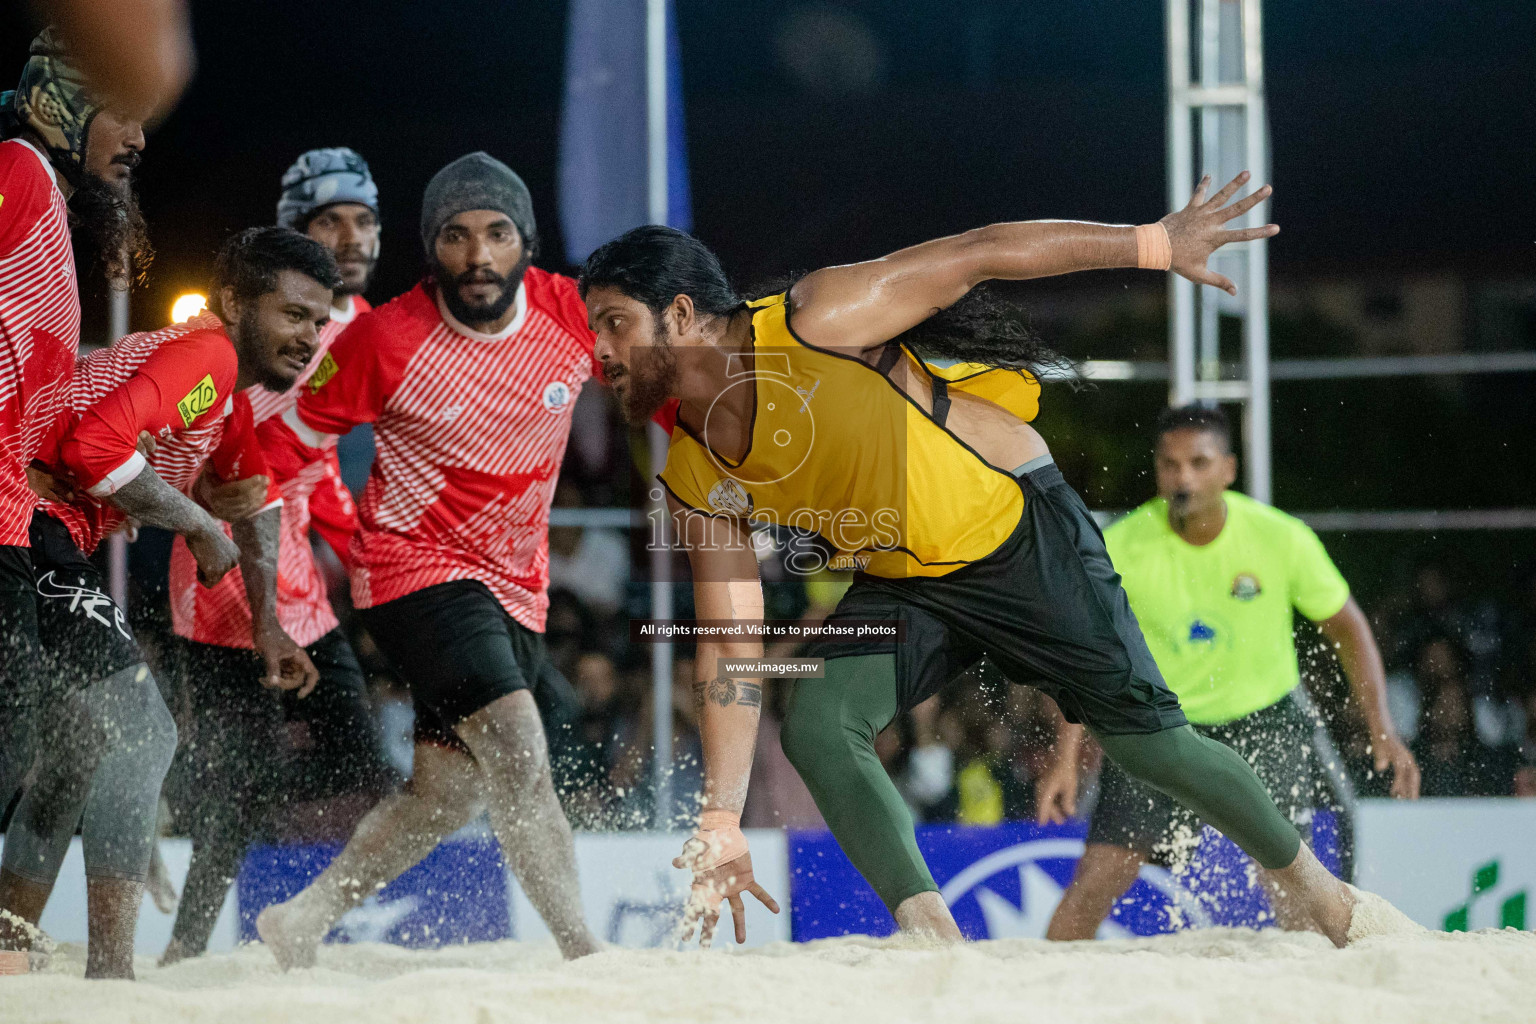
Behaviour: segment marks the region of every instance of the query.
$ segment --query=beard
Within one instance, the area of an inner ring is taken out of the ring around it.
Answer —
[[[274,393],[287,392],[297,378],[297,374],[290,375],[286,368],[278,369],[266,357],[276,349],[263,334],[257,312],[253,303],[239,314],[238,325],[239,348],[242,367],[248,358],[254,363],[252,376],[257,384]]]
[[[355,250],[349,249],[335,254],[339,264],[343,259],[360,261],[363,265],[361,280],[355,284],[346,280],[343,270],[342,283],[334,292],[337,297],[361,295],[367,291],[377,264],[377,256],[370,257],[359,248]]]
[[[155,256],[136,194],[129,183],[115,184],[92,174],[85,174],[70,199],[69,205],[73,217],[93,243],[109,284],[115,290],[128,290],[136,279],[142,283]]]
[[[622,415],[629,424],[642,426],[651,419],[664,403],[674,395],[678,378],[676,358],[664,324],[658,324],[652,346],[633,352],[630,365],[609,371],[608,380],[619,395]]]
[[[525,273],[531,264],[534,253],[527,252],[504,278],[487,269],[472,270],[456,276],[452,275],[439,263],[431,260],[430,269],[445,304],[453,317],[464,325],[488,324],[500,319],[513,304]],[[460,291],[462,286],[471,283],[497,283],[502,287],[497,299],[484,303],[473,303],[463,300]]]

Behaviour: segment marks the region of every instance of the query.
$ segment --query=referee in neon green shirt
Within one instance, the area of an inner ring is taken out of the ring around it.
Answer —
[[[1314,532],[1299,520],[1229,489],[1237,477],[1229,424],[1221,409],[1191,406],[1165,411],[1158,424],[1155,455],[1158,496],[1106,530],[1105,543],[1155,660],[1195,729],[1228,745],[1247,758],[1278,805],[1309,840],[1311,814],[1325,773],[1314,742],[1315,722],[1293,695],[1301,679],[1293,639],[1293,609],[1317,623],[1336,650],[1370,732],[1376,770],[1392,772],[1392,795],[1416,799],[1420,772],[1387,714],[1382,661],[1367,620]],[[1146,862],[1176,860],[1181,841],[1198,834],[1198,822],[1170,798],[1137,782],[1106,759],[1084,856],[1050,924],[1048,939],[1090,939]],[[1038,785],[1039,821],[1062,821],[1076,810],[1078,751],[1083,727],[1060,722],[1055,763]],[[1273,899],[1283,927],[1290,924],[1282,901]]]

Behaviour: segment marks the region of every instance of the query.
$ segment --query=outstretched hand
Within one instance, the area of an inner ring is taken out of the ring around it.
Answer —
[[[1207,262],[1212,253],[1226,244],[1275,236],[1280,230],[1277,224],[1267,224],[1259,227],[1227,230],[1222,225],[1245,214],[1272,194],[1272,187],[1266,184],[1235,203],[1230,201],[1251,176],[1245,170],[1209,199],[1205,196],[1212,180],[1209,175],[1203,177],[1186,207],[1165,216],[1160,222],[1167,231],[1172,249],[1171,270],[1198,284],[1212,285],[1232,295],[1237,293],[1236,285],[1228,278],[1207,268]]]
[[[755,881],[750,854],[746,849],[744,836],[740,838],[740,852],[721,863],[718,859],[721,853],[732,854],[736,848],[732,842],[711,842],[717,831],[733,831],[740,837],[740,829],[697,832],[685,845],[681,855],[674,859],[673,867],[693,869],[693,881],[681,928],[680,940],[687,941],[692,938],[695,928],[700,930],[700,946],[707,949],[711,945],[720,914],[721,903],[728,901],[733,919],[736,942],[741,945],[746,939],[745,905],[741,895],[745,891],[757,899],[775,915],[781,910],[774,898]]]

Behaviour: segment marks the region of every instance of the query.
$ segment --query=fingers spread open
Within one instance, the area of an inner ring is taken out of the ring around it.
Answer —
[[[1265,185],[1252,193],[1220,211],[1220,222],[1227,222],[1249,212],[1254,207],[1269,198],[1273,191],[1270,185]]]
[[[731,896],[729,900],[734,927],[735,938],[738,945],[746,943],[746,924],[744,904],[739,894]]]
[[[780,907],[776,900],[759,884],[754,882],[746,889],[774,914],[780,913]]]
[[[1206,174],[1201,178],[1194,191],[1186,209],[1191,209],[1199,207],[1204,203],[1206,192],[1209,186],[1211,179],[1210,175]]]
[[[1223,275],[1211,271],[1207,268],[1201,268],[1197,272],[1190,273],[1190,277],[1198,283],[1216,287],[1232,295],[1237,295],[1236,286],[1230,279]]]
[[[1235,242],[1249,241],[1261,238],[1271,237],[1279,233],[1279,225],[1269,224],[1258,227],[1233,230],[1221,232],[1219,236],[1219,244],[1224,245]]]
[[[1225,206],[1248,179],[1249,171],[1243,171],[1230,181],[1204,205],[1209,210],[1218,210]]]

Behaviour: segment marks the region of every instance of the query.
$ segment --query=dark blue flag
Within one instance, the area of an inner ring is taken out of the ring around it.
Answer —
[[[647,137],[646,0],[572,0],[568,27],[566,76],[559,168],[559,205],[568,261],[583,261],[595,247],[633,227],[649,223]],[[672,3],[667,2],[668,224],[686,230],[691,228],[691,200],[688,179],[677,35]]]

